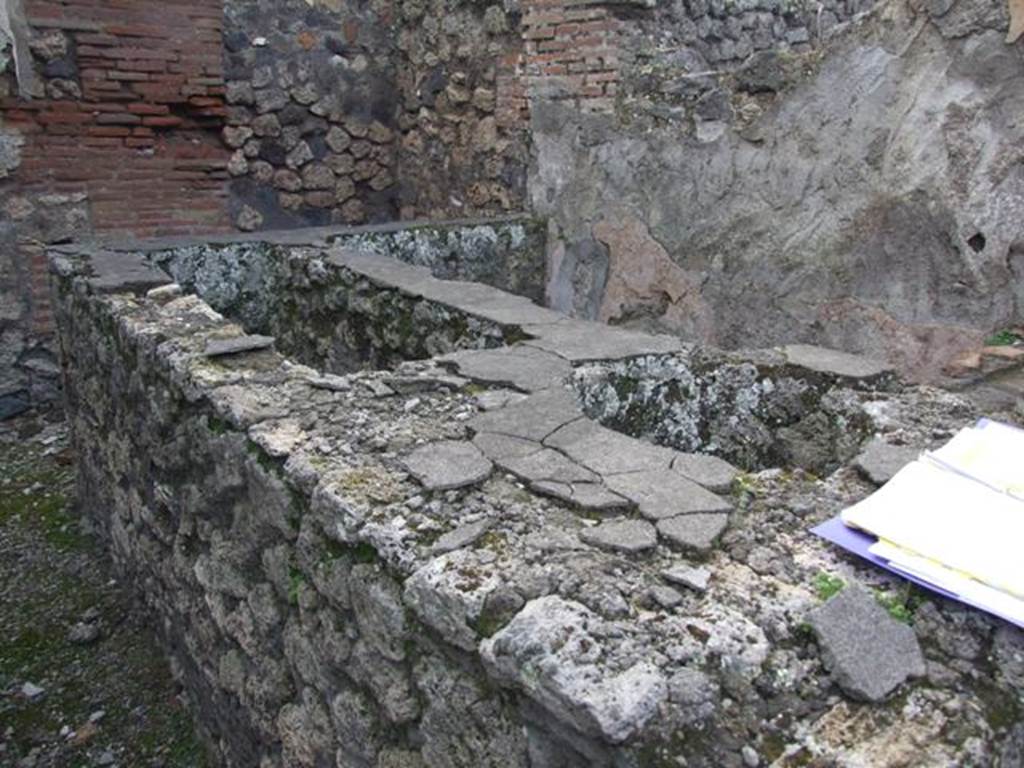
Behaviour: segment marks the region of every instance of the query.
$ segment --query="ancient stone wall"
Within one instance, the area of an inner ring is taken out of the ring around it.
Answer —
[[[402,103],[399,123],[402,131],[400,157],[403,192],[403,218],[418,216],[446,218],[523,210],[525,203],[528,145],[525,94],[519,72],[524,30],[518,12],[507,11],[502,3],[487,4],[462,0],[411,1],[402,3],[397,43],[397,81]]]
[[[658,447],[592,422],[568,385],[572,378],[589,414],[617,415],[671,385],[713,391],[721,366],[701,370],[701,355],[676,340],[573,320],[486,286],[439,281],[421,269],[375,255],[306,245],[278,255],[311,283],[347,299],[328,327],[297,316],[294,327],[333,337],[360,316],[383,324],[351,353],[385,360],[406,303],[420,307],[402,349],[424,348],[431,337],[445,355],[384,371],[336,375],[289,360],[176,285],[145,255],[75,247],[55,248],[56,298],[72,431],[79,458],[78,503],[153,613],[200,724],[229,766],[396,768],[584,768],[721,768],[774,762],[787,768],[810,763],[1013,764],[1024,746],[1019,697],[1024,634],[940,597],[901,597],[891,577],[842,558],[806,531],[873,488],[849,466],[821,480],[795,469],[742,476],[722,459]],[[738,418],[710,426],[707,443],[757,417],[775,429],[801,407],[894,445],[931,446],[973,415],[965,402],[934,390],[902,389],[875,363],[825,350],[797,347],[730,358],[735,369],[754,367],[735,398]],[[824,568],[851,584],[823,607],[817,590]],[[469,332],[471,318],[512,345],[488,349],[498,336]],[[842,408],[818,408],[827,395]]]
[[[0,188],[0,417],[54,397],[58,372],[52,350],[54,328],[47,284],[46,244],[96,233],[132,233],[142,236],[208,232],[226,229],[226,154],[218,137],[224,114],[221,68],[221,4],[213,0],[141,0],[127,4],[105,4],[80,0],[58,3],[41,0],[9,0],[5,5],[4,53],[0,74],[0,133],[2,140]]]
[[[889,0],[856,17],[862,4],[816,5],[689,3],[633,10],[619,37],[621,83],[616,101],[605,110],[585,109],[567,100],[535,98],[531,103],[534,155],[529,186],[534,212],[552,218],[550,305],[578,315],[677,333],[684,337],[731,347],[801,341],[887,356],[904,371],[922,379],[938,376],[944,365],[1000,328],[1018,324],[1024,311],[1023,181],[1020,172],[1021,125],[1005,118],[1009,105],[1024,105],[1024,42],[1006,43],[1007,4],[966,0],[923,7],[906,0]]]
[[[400,97],[395,85],[391,0],[352,4],[324,1],[287,0],[263,2],[226,2],[224,36],[229,116],[222,138],[233,153],[230,163],[233,220],[242,230],[394,220],[398,217],[395,123]]]

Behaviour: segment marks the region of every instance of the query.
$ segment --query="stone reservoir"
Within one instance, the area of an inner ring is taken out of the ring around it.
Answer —
[[[53,248],[50,252],[67,410],[79,459],[78,504],[153,614],[200,726],[228,766],[345,768],[787,766],[1020,766],[1024,760],[1024,635],[1004,622],[933,595],[840,554],[807,531],[883,483],[894,456],[935,447],[979,415],[971,402],[939,389],[904,384],[885,364],[805,345],[728,352],[567,317],[537,304],[545,288],[544,229],[525,217],[418,227],[298,230],[287,234]]]

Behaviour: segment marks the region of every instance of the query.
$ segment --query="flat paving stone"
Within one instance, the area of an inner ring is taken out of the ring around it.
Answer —
[[[449,490],[476,484],[483,481],[492,473],[493,464],[470,441],[441,441],[422,446],[416,449],[402,461],[406,468],[427,490]]]
[[[864,356],[847,353],[819,346],[798,344],[783,346],[780,350],[790,364],[799,366],[817,372],[855,379],[873,378],[888,373],[893,373],[894,369],[887,362]]]
[[[496,433],[482,432],[474,436],[473,443],[489,458],[493,461],[525,457],[543,450],[543,445],[536,441]]]
[[[582,530],[579,535],[580,540],[595,547],[609,551],[635,554],[654,549],[657,544],[657,532],[653,525],[646,521],[633,519],[624,519],[605,522],[593,527]]]
[[[631,502],[619,495],[614,493],[601,483],[574,483],[570,484],[550,481],[540,481],[531,484],[531,488],[539,493],[550,496],[582,509],[599,512],[610,512],[623,510],[633,506]]]
[[[218,339],[211,339],[205,346],[204,355],[209,358],[225,356],[267,349],[273,346],[275,342],[274,337],[258,335],[243,335],[230,338]]]
[[[886,483],[898,472],[907,465],[915,461],[921,455],[921,450],[917,448],[904,446],[894,446],[879,438],[875,438],[869,442],[865,448],[854,460],[854,465],[864,476],[877,485],[882,485]]]
[[[552,352],[573,362],[622,359],[653,354],[667,354],[680,351],[685,347],[678,338],[662,335],[655,335],[612,327],[598,323],[565,319],[560,322],[538,325],[524,325],[522,330],[534,338],[521,343]]]
[[[476,433],[489,432],[540,441],[559,428],[583,415],[574,396],[566,389],[559,387],[533,394],[522,400],[511,404],[504,408],[479,414],[469,421],[469,428]]]
[[[606,475],[648,470],[665,469],[670,466],[674,452],[670,449],[655,446],[604,427],[589,419],[580,419],[565,426],[553,433],[544,441],[546,445],[562,451],[581,464],[598,473]]]
[[[473,380],[496,384],[509,385],[525,392],[532,392],[550,388],[558,385],[570,376],[573,367],[567,361],[549,352],[525,346],[514,346],[491,350],[480,350],[456,352],[440,358],[441,362],[455,367],[459,374]]]
[[[728,513],[733,509],[730,502],[670,469],[605,476],[605,481],[611,490],[629,499],[635,503],[644,517],[653,520],[661,520],[678,516],[705,513]]]
[[[740,472],[737,468],[724,460],[717,457],[703,454],[685,453],[677,453],[672,463],[672,469],[676,472],[710,490],[718,492],[725,492],[729,490]]]
[[[728,525],[729,514],[714,513],[712,514],[690,514],[657,521],[657,531],[669,545],[688,553],[700,557],[706,556],[712,549]]]
[[[529,482],[537,482],[548,481],[562,483],[595,483],[601,481],[599,476],[559,452],[546,448],[522,457],[498,459],[495,463],[503,469]]]
[[[712,574],[709,569],[701,567],[693,567],[686,565],[678,565],[661,572],[662,577],[668,582],[688,588],[698,592],[706,592]]]
[[[822,657],[834,680],[846,694],[855,699],[879,702],[909,678],[923,676],[926,670],[925,663],[917,638],[912,628],[893,619],[869,592],[858,585],[851,585],[808,614],[807,621],[817,637]]]

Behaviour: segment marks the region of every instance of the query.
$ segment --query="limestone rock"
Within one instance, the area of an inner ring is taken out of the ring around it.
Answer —
[[[275,341],[274,337],[258,335],[243,335],[230,338],[211,339],[206,345],[204,352],[205,356],[211,358],[267,349],[273,346]]]
[[[481,645],[481,654],[488,672],[501,682],[514,685],[558,719],[582,732],[615,744],[625,741],[653,717],[669,693],[665,676],[652,663],[640,661],[619,674],[602,669],[598,663],[602,641],[589,632],[601,624],[599,617],[583,606],[556,596],[547,596],[529,602],[507,626]]]

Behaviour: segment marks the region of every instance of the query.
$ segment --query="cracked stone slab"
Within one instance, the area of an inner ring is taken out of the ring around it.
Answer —
[[[645,520],[629,519],[622,519],[604,522],[594,527],[584,529],[578,534],[581,541],[604,550],[632,554],[653,550],[657,544],[657,532],[654,526]]]
[[[686,478],[712,491],[719,492],[728,492],[733,483],[740,473],[738,469],[726,461],[717,457],[704,454],[686,453],[677,453],[672,463],[672,469]]]
[[[925,675],[925,662],[916,636],[912,628],[893,619],[868,591],[856,584],[844,589],[826,603],[810,612],[807,620],[817,637],[823,660],[838,685],[852,698],[874,702],[880,701],[910,677]]]
[[[672,461],[673,451],[646,443],[602,426],[588,419],[581,419],[563,427],[552,434],[544,441],[546,445],[562,451],[579,463],[600,474],[606,475],[668,468]]]
[[[417,448],[402,461],[405,467],[427,490],[449,490],[476,484],[486,479],[493,469],[492,463],[470,441],[456,441],[451,440],[432,443]]]
[[[212,339],[207,342],[204,351],[205,357],[212,358],[226,356],[271,348],[275,342],[274,337],[258,335],[243,335],[230,338]]]
[[[553,354],[527,346],[515,346],[489,350],[480,350],[456,352],[440,358],[441,362],[454,366],[460,375],[479,381],[495,384],[509,385],[523,391],[532,392],[556,386],[569,377],[573,368],[567,361]]]
[[[654,335],[582,321],[564,319],[560,322],[538,325],[524,325],[522,330],[534,338],[521,343],[549,351],[573,362],[622,359],[655,354],[668,354],[684,350],[684,345],[678,338],[662,335]]]
[[[167,273],[151,264],[139,254],[97,250],[92,254],[89,264],[92,274],[89,280],[90,286],[99,293],[109,294],[116,293],[130,293],[143,294],[153,289],[163,287],[174,282]]]
[[[497,433],[481,432],[474,436],[473,443],[489,458],[493,461],[498,461],[523,458],[543,450],[543,445],[536,441]]]
[[[520,401],[511,404],[504,408],[479,414],[468,423],[470,428],[474,433],[491,432],[530,440],[541,441],[557,429],[583,415],[575,398],[569,391],[562,388],[555,388],[536,393]]]
[[[798,344],[783,346],[780,350],[790,364],[818,372],[853,379],[870,379],[886,374],[892,374],[895,370],[886,362],[864,356],[847,353],[827,348],[810,345]]]
[[[547,481],[565,484],[599,482],[599,476],[582,466],[574,462],[563,454],[550,449],[545,448],[525,456],[512,458],[508,457],[497,460],[496,463],[503,469],[531,482],[542,482]]]
[[[547,481],[531,483],[531,488],[538,493],[551,496],[581,509],[603,512],[621,511],[632,506],[631,502],[619,495],[614,493],[601,483],[574,483],[570,484]]]
[[[855,467],[868,479],[877,485],[882,485],[886,483],[905,466],[915,461],[920,455],[921,451],[917,448],[891,445],[881,438],[875,438],[869,442],[865,448],[854,460]]]
[[[718,539],[728,526],[729,514],[714,513],[682,515],[672,518],[659,520],[657,524],[658,533],[671,546],[698,557],[704,557],[712,550]]]
[[[611,490],[634,502],[644,517],[656,521],[683,515],[718,513],[728,513],[733,509],[730,502],[671,470],[667,469],[605,476],[605,481]]]

